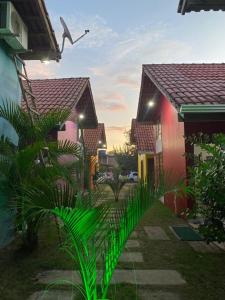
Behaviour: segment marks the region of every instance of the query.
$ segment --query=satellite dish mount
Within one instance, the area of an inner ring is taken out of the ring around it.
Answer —
[[[64,30],[62,37],[63,39],[62,44],[62,48],[60,52],[60,54],[62,54],[64,49],[65,43],[65,39],[68,38],[68,39],[72,45],[76,43],[81,39],[88,33],[89,33],[89,30],[85,30],[84,35],[83,33],[80,37],[73,41],[72,37],[68,28],[63,18],[61,17],[60,16],[60,20]]]

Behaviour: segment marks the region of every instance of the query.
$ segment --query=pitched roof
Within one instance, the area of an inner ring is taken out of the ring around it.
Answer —
[[[155,152],[155,146],[156,140],[155,142],[154,126],[152,123],[148,122],[138,122],[136,119],[132,119],[131,134],[131,142],[135,144],[137,147],[138,152]]]
[[[97,124],[97,118],[92,94],[90,85],[89,78],[62,78],[58,79],[45,79],[31,80],[32,91],[36,98],[36,104],[38,112],[43,113],[59,108],[70,109],[76,108],[79,113],[83,113],[85,116],[85,122],[92,122],[96,128]],[[22,98],[22,107],[26,109],[25,101]],[[26,83],[24,80],[24,84],[26,88]]]
[[[163,95],[164,94],[177,108],[184,104],[225,104],[225,63],[220,64],[159,64],[143,65],[143,71],[157,87]]]
[[[57,60],[61,58],[60,52],[55,35],[47,10],[44,0],[19,0],[11,0],[16,9],[21,17],[28,28],[28,46],[29,50],[33,50],[25,53],[21,53],[20,55],[23,59],[38,60],[46,59],[53,60]],[[5,0],[0,0],[0,2],[3,1]]]
[[[217,11],[220,10],[225,10],[225,4],[224,0],[180,0],[178,8],[178,13],[182,13],[184,15],[187,11],[187,13],[193,11],[198,12],[202,10],[208,11],[211,10]]]
[[[103,147],[103,145],[106,145],[106,141],[105,128],[104,123],[98,123],[98,124],[97,128],[91,129],[84,129],[84,143],[87,151],[89,155],[96,155],[97,153],[97,149]],[[101,141],[101,143],[98,142]]]

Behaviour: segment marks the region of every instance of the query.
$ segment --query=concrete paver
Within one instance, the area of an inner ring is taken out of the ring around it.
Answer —
[[[166,233],[165,232],[161,227],[157,226],[144,226],[144,229],[150,240],[170,240]]]
[[[145,285],[162,286],[166,285],[177,286],[186,284],[186,281],[182,278],[181,274],[174,270],[121,270],[117,269],[114,273],[111,284],[124,283],[132,284],[137,285]],[[62,281],[69,281],[75,283],[81,283],[81,279],[78,271],[65,271],[53,270],[51,271],[47,271],[40,273],[37,277],[38,283],[47,284],[55,282],[55,283],[60,280],[62,284],[69,284]],[[100,283],[101,275],[101,271],[98,271],[98,283]]]
[[[77,294],[77,292],[76,291],[72,292],[73,291],[54,290],[41,290],[43,291],[38,291],[31,295],[28,299],[29,300],[73,300],[78,299],[78,295],[75,299],[75,297]]]
[[[203,253],[220,253],[221,251],[217,246],[211,243],[212,244],[207,244],[206,242],[202,241],[190,241],[189,244],[196,252]]]
[[[138,294],[141,300],[180,300],[180,298],[177,294],[170,292],[160,291],[152,291],[147,289],[143,289],[138,291]]]
[[[138,234],[137,231],[133,231],[130,236],[129,238],[133,239],[138,238]]]
[[[126,252],[122,253],[119,259],[120,262],[144,262],[143,256],[142,253],[138,252]]]
[[[139,248],[140,246],[140,242],[136,240],[128,240],[125,246],[125,247],[130,248]]]

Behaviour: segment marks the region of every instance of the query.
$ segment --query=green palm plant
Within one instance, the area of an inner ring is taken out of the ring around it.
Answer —
[[[153,203],[157,199],[164,194],[165,189],[160,187],[156,190],[144,183],[140,183],[127,200],[112,214],[109,205],[105,204],[97,205],[86,205],[83,197],[78,206],[78,199],[73,197],[73,193],[64,193],[61,186],[53,190],[47,183],[44,189],[41,183],[40,190],[37,188],[34,189],[28,188],[23,195],[28,219],[34,216],[41,220],[46,215],[53,215],[60,219],[63,223],[63,228],[66,234],[66,240],[63,247],[67,254],[69,254],[73,260],[75,265],[79,267],[80,276],[82,281],[81,285],[77,284],[76,286],[87,300],[106,299],[108,290],[112,277],[120,256],[130,235],[146,211]],[[53,203],[54,208],[47,207],[45,198],[51,203]],[[35,204],[33,199],[36,199],[39,210],[34,209]],[[101,271],[97,268],[101,265]],[[74,204],[71,203],[75,200]]]
[[[24,191],[28,188],[36,187],[40,190],[44,187],[43,182],[48,182],[49,186],[54,189],[55,186],[59,186],[58,181],[63,186],[70,186],[73,190],[74,194],[79,190],[78,185],[78,178],[74,175],[78,165],[81,155],[80,146],[69,141],[62,142],[54,141],[49,141],[49,136],[55,128],[57,124],[62,123],[70,116],[68,110],[53,111],[43,115],[33,125],[30,119],[28,113],[24,112],[16,103],[8,102],[0,106],[0,116],[9,122],[15,130],[19,138],[17,147],[6,137],[2,136],[0,139],[0,192],[4,194],[9,199],[11,207],[13,202],[17,212],[17,219],[20,224],[26,224],[22,228],[24,233],[26,244],[34,247],[37,243],[37,221],[35,218],[27,220],[27,215],[23,212]],[[74,158],[74,162],[69,165],[64,165],[62,157],[66,154],[71,154]],[[47,155],[42,155],[47,149]],[[53,203],[50,207],[54,207]]]
[[[107,179],[105,182],[111,189],[113,193],[116,202],[120,201],[119,200],[119,198],[121,191],[127,182],[126,180],[121,180],[120,177],[121,169],[119,168],[114,168],[112,172],[112,177],[111,179]]]

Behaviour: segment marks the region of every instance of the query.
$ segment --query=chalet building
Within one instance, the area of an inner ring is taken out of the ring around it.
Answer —
[[[160,164],[164,173],[171,174],[170,178],[170,182],[176,184],[181,180],[187,178],[187,174],[188,168],[192,166],[192,162],[183,154],[188,153],[194,153],[199,150],[195,146],[191,146],[185,142],[185,136],[189,136],[201,132],[210,135],[221,132],[225,134],[225,64],[154,64],[143,66],[142,80],[136,122],[149,122],[157,127],[156,144],[162,153],[162,161]],[[178,212],[192,205],[187,198],[178,200],[177,208]],[[174,210],[174,195],[170,194],[165,196],[164,203]],[[152,169],[148,172],[156,177],[157,171],[152,163]]]
[[[20,104],[21,98],[21,90],[20,79],[18,76],[18,67],[21,71],[21,64],[20,57],[24,60],[32,59],[33,60],[45,60],[45,59],[58,61],[60,58],[60,52],[45,4],[44,0],[20,0],[4,1],[0,0],[0,102],[9,100]],[[1,210],[0,223],[0,247],[5,246],[13,236],[13,231],[12,218],[5,214]],[[4,135],[9,138],[13,143],[17,144],[18,138],[14,130],[8,122],[1,118],[0,119],[0,136]],[[0,200],[1,208],[7,200],[4,195],[0,195]]]
[[[225,11],[225,1],[223,0],[180,0],[178,8],[178,13],[181,13],[183,16],[185,13],[192,12],[198,12],[202,10],[205,11],[211,11],[209,10],[217,11],[221,10]]]
[[[84,132],[88,129],[91,130],[98,130],[98,122],[89,78],[62,78],[58,79],[54,79],[32,80],[31,81],[32,90],[36,98],[36,106],[37,110],[41,115],[55,109],[69,109],[71,112],[69,119],[64,123],[62,128],[58,128],[52,133],[50,138],[54,140],[63,141],[68,140],[74,143],[81,143],[81,131]],[[70,155],[63,155],[63,162],[71,162],[74,158]],[[23,98],[22,105],[26,110],[26,104]]]
[[[159,180],[162,161],[162,153],[161,142],[161,132],[157,130],[161,127],[155,125],[150,122],[139,122],[133,118],[131,126],[131,143],[136,145],[137,150],[138,154],[138,175],[140,180],[147,182],[156,186]]]
[[[91,187],[93,187],[93,179],[96,174],[97,170],[98,172],[101,156],[101,154],[100,149],[104,149],[105,152],[107,147],[107,146],[105,130],[105,127],[103,123],[98,123],[98,127],[91,129],[84,129],[84,134],[83,132],[84,140],[84,144],[86,153],[90,158],[90,173],[89,171]]]
[[[55,139],[62,140],[60,141],[69,140],[75,143],[79,142],[80,137],[79,130],[82,126],[82,129],[91,128],[96,128],[98,125],[94,102],[89,78],[62,78],[58,79],[31,80],[32,90],[36,98],[36,104],[37,110],[41,115],[55,109],[67,109],[71,110],[70,118],[65,122],[63,130],[55,132]],[[22,105],[26,109],[26,104],[23,98]],[[80,116],[82,116],[82,120],[78,120]]]

